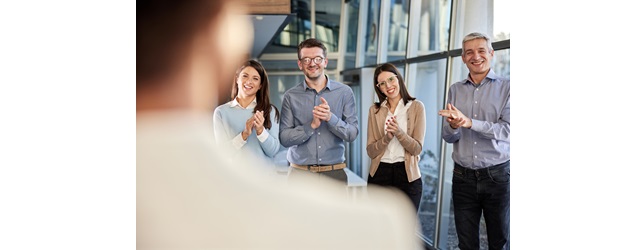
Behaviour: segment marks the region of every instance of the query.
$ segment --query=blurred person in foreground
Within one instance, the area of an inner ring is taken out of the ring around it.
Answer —
[[[374,103],[369,110],[367,141],[367,153],[371,159],[370,171],[367,183],[385,186],[389,186],[401,189],[412,202],[417,212],[422,194],[422,183],[420,171],[418,164],[426,130],[426,124],[425,109],[423,103],[410,95],[407,90],[402,76],[397,68],[392,64],[386,63],[375,68],[373,82],[379,102]]]
[[[486,226],[489,249],[510,249],[510,80],[499,76],[490,68],[494,52],[488,36],[480,33],[471,33],[463,38],[462,59],[469,70],[468,78],[450,86],[446,109],[439,111],[439,115],[445,117],[447,122],[443,124],[442,136],[445,141],[453,144],[452,156],[454,163],[452,182],[452,196],[456,229],[461,250],[480,249],[479,236],[480,217],[484,216]]]
[[[230,155],[231,158],[240,158],[244,156],[259,157],[270,166],[275,166],[272,162],[280,147],[279,136],[279,113],[276,107],[269,100],[269,82],[267,73],[262,64],[254,60],[247,60],[236,70],[231,95],[232,101],[219,106],[215,109],[213,118],[216,141],[219,147],[232,147],[236,150],[235,154]]]
[[[311,38],[301,42],[298,46],[298,66],[305,76],[304,81],[286,91],[283,98],[280,131],[280,140],[283,146],[288,148],[287,158],[291,166],[289,179],[296,179],[298,175],[310,174],[326,176],[338,181],[346,185],[348,180],[343,168],[346,168],[345,157],[345,142],[353,142],[358,134],[358,123],[355,105],[355,99],[352,89],[345,84],[329,79],[324,70],[328,66],[327,51],[326,46],[316,39]]]
[[[248,51],[252,32],[252,27],[237,5],[238,1],[137,1],[137,73],[136,94],[137,98],[136,149],[136,249],[394,249],[416,249],[413,223],[416,218],[412,215],[409,203],[384,190],[368,189],[368,198],[354,200],[344,195],[344,187],[315,178],[313,185],[302,185],[286,189],[263,174],[236,167],[242,165],[259,169],[260,161],[242,162],[238,159],[232,163],[226,160],[227,150],[215,146],[211,119],[217,94],[229,92],[227,81],[233,78],[234,66],[239,65]],[[249,160],[258,158],[244,157]]]

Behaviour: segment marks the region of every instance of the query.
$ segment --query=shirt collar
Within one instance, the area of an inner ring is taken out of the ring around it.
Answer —
[[[494,80],[498,78],[497,74],[494,72],[492,68],[489,71],[489,72],[485,78],[485,79],[482,80],[482,82],[480,82],[480,86],[486,79]],[[474,84],[471,78],[470,74],[467,75],[466,83]]]
[[[324,76],[327,80],[327,84],[326,84],[325,88],[329,90],[332,90],[332,80],[325,74]],[[314,89],[310,87],[309,86],[306,81],[306,80],[307,79],[303,80],[303,83],[305,90],[310,89]]]
[[[237,97],[231,101],[230,107],[237,107],[243,109],[252,109],[256,107],[257,105],[257,101],[255,97],[254,98],[251,102],[247,107],[248,108],[243,108],[239,103],[237,100]]]

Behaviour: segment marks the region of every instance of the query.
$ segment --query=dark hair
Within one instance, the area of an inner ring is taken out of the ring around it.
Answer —
[[[393,64],[389,63],[385,63],[377,67],[374,72],[373,82],[375,91],[378,97],[379,101],[374,103],[377,109],[376,113],[379,111],[381,103],[386,99],[386,95],[376,86],[378,77],[382,72],[390,72],[396,75],[399,83],[400,91],[399,93],[405,105],[407,104],[409,100],[413,100],[417,99],[411,96],[410,96],[407,90],[402,76],[399,71]]]
[[[234,78],[231,95],[232,100],[236,98],[238,94],[238,87],[237,80],[242,70],[247,67],[251,67],[255,69],[258,73],[260,77],[261,81],[261,86],[256,95],[257,106],[254,109],[253,114],[257,111],[263,110],[265,119],[264,123],[264,127],[270,130],[272,126],[270,118],[271,107],[273,107],[275,111],[275,117],[277,122],[279,119],[279,112],[275,106],[270,103],[269,92],[269,81],[267,73],[265,69],[262,64],[257,61],[252,59],[247,61],[240,66],[236,71]]]
[[[314,38],[310,38],[301,42],[298,46],[297,55],[298,55],[298,59],[301,59],[301,50],[304,48],[309,48],[318,47],[322,49],[323,51],[323,55],[326,59],[327,55],[327,49],[323,43],[318,40]]]
[[[184,58],[194,36],[204,29],[212,18],[220,13],[227,1],[194,0],[184,1],[160,0],[137,0],[136,5],[136,67],[137,87],[150,81],[142,81],[165,76],[173,72]]]

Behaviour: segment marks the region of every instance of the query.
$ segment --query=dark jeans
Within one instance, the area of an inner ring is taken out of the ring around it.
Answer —
[[[485,220],[486,225],[489,249],[510,249],[510,161],[504,163],[483,169],[474,170],[460,166],[456,162],[454,169],[452,191],[456,230],[458,235],[459,247],[462,250],[473,249],[479,249],[479,236],[480,216],[483,215]]]
[[[370,184],[374,184],[384,186],[390,186],[398,188],[405,193],[414,205],[417,212],[422,195],[422,182],[420,178],[413,181],[409,182],[407,178],[407,174],[405,169],[404,162],[398,162],[390,164],[388,163],[381,162],[374,176],[369,175],[368,182]]]

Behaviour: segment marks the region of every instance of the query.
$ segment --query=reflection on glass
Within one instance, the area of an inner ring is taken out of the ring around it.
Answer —
[[[356,53],[357,43],[357,39],[359,19],[359,14],[360,0],[352,0],[347,4],[348,14],[347,27],[348,29],[346,33],[347,38],[346,39],[347,44],[346,47],[346,52],[344,56],[344,69],[348,69],[355,68]]]
[[[424,144],[419,163],[423,184],[423,193],[421,202],[418,213],[421,224],[422,236],[433,243],[435,235],[437,200],[439,177],[440,152],[442,140],[441,133],[442,119],[437,114],[443,105],[445,96],[446,68],[446,58],[441,60],[425,62],[417,64],[417,71],[415,79],[409,85],[409,92],[424,104],[425,108],[426,122],[426,131]]]
[[[418,48],[418,55],[424,55],[436,52],[447,50],[449,41],[449,30],[450,16],[452,1],[444,0],[422,0],[421,8],[419,41]]]
[[[338,52],[338,43],[340,20],[341,4],[341,0],[323,0],[321,1],[315,1],[316,4],[315,9],[316,13],[315,18],[315,38],[321,41],[327,48],[327,52]]]
[[[378,36],[379,28],[378,22],[380,14],[380,0],[369,0],[369,9],[367,17],[367,24],[365,58],[365,65],[375,65],[377,60]]]
[[[510,78],[510,49],[505,49],[503,50],[496,51],[495,50],[494,55],[492,62],[492,68],[495,72],[497,74],[504,77],[509,78]]]
[[[406,54],[407,37],[408,33],[409,5],[409,1],[394,1],[391,6],[391,16],[389,20],[389,40],[387,57],[388,57],[386,61],[393,61],[397,60],[404,59]]]
[[[287,25],[285,27],[281,33],[277,35],[272,43],[265,49],[265,53],[297,53],[297,48],[298,44],[308,38],[311,38],[311,25],[310,0],[295,0],[291,2],[292,12],[296,14],[292,21]]]

